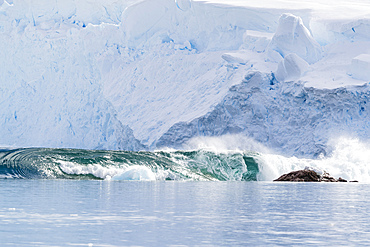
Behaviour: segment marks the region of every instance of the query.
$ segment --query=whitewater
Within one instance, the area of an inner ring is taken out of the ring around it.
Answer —
[[[213,155],[233,153],[255,153],[259,155],[255,160],[259,165],[258,180],[271,180],[283,172],[308,166],[313,166],[350,179],[369,181],[368,156],[368,142],[370,133],[368,104],[369,98],[370,64],[368,3],[361,1],[349,4],[344,1],[334,3],[281,1],[202,1],[180,0],[109,1],[95,2],[71,1],[0,1],[0,116],[1,121],[0,144],[6,150],[37,147],[74,149],[138,151],[175,150],[202,152],[210,147]],[[227,143],[227,147],[215,148],[215,143]],[[241,179],[230,175],[231,180]],[[70,171],[78,173],[78,167]]]
[[[151,152],[145,151],[138,152],[70,149],[30,148],[7,150],[0,150],[0,179],[56,179],[101,180],[115,181],[119,180],[136,181],[263,181],[271,181],[283,174],[295,170],[300,170],[309,167],[313,169],[329,172],[335,177],[340,177],[350,180],[356,180],[367,184],[370,180],[370,176],[367,165],[370,161],[369,146],[354,139],[339,139],[331,157],[320,157],[316,159],[285,157],[277,154],[259,153],[252,151],[230,151],[226,149],[220,151],[228,140],[235,140],[237,136],[228,136],[223,144],[218,140],[204,140],[200,145],[204,147],[209,142],[218,144],[204,148],[185,151],[167,150]]]

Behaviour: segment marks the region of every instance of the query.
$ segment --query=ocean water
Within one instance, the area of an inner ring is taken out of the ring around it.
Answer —
[[[287,157],[269,152],[246,151],[225,149],[223,143],[213,146],[208,144],[203,148],[185,151],[173,150],[146,152],[113,151],[93,150],[63,149],[39,148],[0,149],[0,178],[47,179],[130,180],[166,181],[170,180],[179,181],[271,181],[285,173],[309,167],[328,172],[336,178],[341,177],[348,180],[357,180],[363,183],[370,183],[370,144],[351,138],[341,138],[334,141],[330,148],[330,155],[313,159],[307,158]],[[213,139],[211,144],[218,143]]]
[[[0,150],[0,178],[48,179],[56,179],[121,180],[159,180],[196,181],[228,181],[232,180],[241,181],[256,181],[259,171],[258,165],[254,158],[258,158],[258,153],[246,152],[229,152],[217,153],[205,150],[183,151],[132,152],[126,151],[113,151],[91,150],[34,148],[21,148],[23,149],[4,150]]]
[[[108,181],[86,180],[41,180],[1,179],[0,184],[0,236],[1,246],[291,246],[295,245],[312,246],[368,246],[370,242],[370,203],[368,199],[370,188],[367,184],[319,183],[230,182],[168,181]]]
[[[367,178],[368,151],[362,155],[361,143],[348,141],[343,150],[339,146],[332,156],[314,160],[238,151],[218,152],[206,150],[178,151],[137,152],[31,148],[0,151],[0,246],[291,246],[295,245],[312,246],[334,245],[339,246],[370,246],[370,203],[368,199],[370,188]],[[360,183],[292,183],[270,182],[282,172],[308,165],[326,169],[333,168],[335,174],[360,177]]]

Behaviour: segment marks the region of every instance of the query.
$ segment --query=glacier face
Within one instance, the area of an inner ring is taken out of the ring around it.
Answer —
[[[135,139],[131,129],[120,122],[117,118],[117,113],[111,105],[101,94],[100,74],[96,59],[99,52],[114,44],[107,44],[107,40],[114,40],[106,33],[114,33],[116,19],[104,27],[86,23],[101,23],[113,18],[99,15],[101,19],[91,19],[93,9],[98,7],[87,3],[58,1],[52,4],[46,1],[31,2],[15,1],[11,4],[4,2],[1,6],[0,13],[0,84],[0,118],[2,122],[0,145],[18,147],[35,146],[84,148],[125,149],[131,150],[144,149],[143,145]],[[105,40],[99,37],[105,36]]]
[[[313,156],[330,151],[326,144],[333,136],[350,135],[368,138],[370,132],[367,123],[368,87],[355,58],[362,54],[370,53],[368,32],[370,27],[366,18],[350,17],[353,19],[327,18],[308,8],[284,7],[238,6],[231,1],[220,3],[185,0],[160,0],[82,1],[13,1],[0,1],[0,122],[0,145],[17,147],[32,146],[141,150],[148,148],[170,147],[183,148],[186,142],[197,136],[218,136],[228,134],[240,134],[251,138],[274,150],[290,155]]]
[[[242,83],[231,87],[224,99],[209,113],[188,123],[184,122],[172,126],[157,142],[157,146],[171,146],[179,148],[195,136],[219,136],[227,134],[241,134],[266,145],[266,147],[284,154],[307,157],[317,157],[331,151],[327,143],[339,136],[358,136],[365,140],[370,139],[369,106],[370,87],[366,85],[361,87],[341,88],[332,90],[324,89],[306,88],[302,83],[294,82],[288,82],[280,83],[275,79],[273,74],[263,74],[259,72],[248,74]]]
[[[156,141],[173,125],[179,122],[192,120],[209,112],[226,94],[231,86],[239,83],[245,74],[247,66],[267,71],[271,71],[270,64],[274,67],[276,62],[257,51],[231,54],[227,55],[226,51],[239,51],[240,47],[246,46],[245,42],[247,38],[245,34],[247,30],[257,30],[251,34],[273,37],[272,30],[277,29],[277,21],[285,9],[264,9],[262,13],[253,9],[228,6],[222,6],[193,1],[189,4],[185,1],[153,0],[144,1],[130,7],[122,14],[122,29],[124,40],[128,50],[124,56],[115,56],[115,62],[104,71],[103,79],[104,95],[120,113],[119,119],[132,128],[137,138],[152,148],[156,148]],[[308,16],[307,10],[295,10],[303,16]],[[268,50],[263,45],[270,42],[265,40],[258,47]],[[236,55],[243,65],[234,62]],[[282,57],[276,52],[276,56]]]

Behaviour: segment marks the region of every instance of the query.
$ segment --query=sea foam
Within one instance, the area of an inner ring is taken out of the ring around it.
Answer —
[[[148,181],[152,181],[156,180],[156,176],[155,175],[149,168],[144,166],[135,165],[128,168],[123,172],[112,177],[112,180],[134,180],[136,181],[141,180]]]
[[[333,151],[328,155],[319,157],[316,159],[309,159],[293,157],[286,157],[281,155],[271,154],[264,154],[256,158],[260,168],[259,180],[270,181],[278,177],[283,174],[291,171],[304,169],[306,167],[311,167],[315,169],[327,172],[334,177],[341,177],[348,180],[355,180],[366,183],[370,183],[370,145],[356,138],[351,138],[341,137],[330,142],[333,144]]]

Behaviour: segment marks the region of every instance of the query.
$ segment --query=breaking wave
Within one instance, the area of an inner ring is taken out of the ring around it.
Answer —
[[[256,147],[260,152],[240,151],[216,151],[225,148],[225,139],[220,139],[218,143],[212,139],[212,143],[217,145],[211,147],[202,139],[203,147],[190,151],[182,151],[174,150],[147,152],[112,151],[92,150],[66,149],[28,148],[6,150],[0,150],[0,178],[45,179],[78,179],[107,180],[142,180],[149,181],[156,180],[162,181],[167,180],[190,181],[271,181],[288,172],[309,167],[328,172],[333,176],[363,182],[370,183],[370,145],[353,138],[337,138],[333,143],[333,151],[327,156],[314,159],[291,157],[268,153]]]
[[[117,180],[182,180],[205,181],[256,181],[259,171],[258,165],[254,159],[259,154],[239,152],[217,153],[210,151],[203,150],[189,151],[167,151],[145,152],[111,151],[60,149],[29,148],[25,149],[5,150],[0,150],[0,178],[48,179],[94,179]]]

